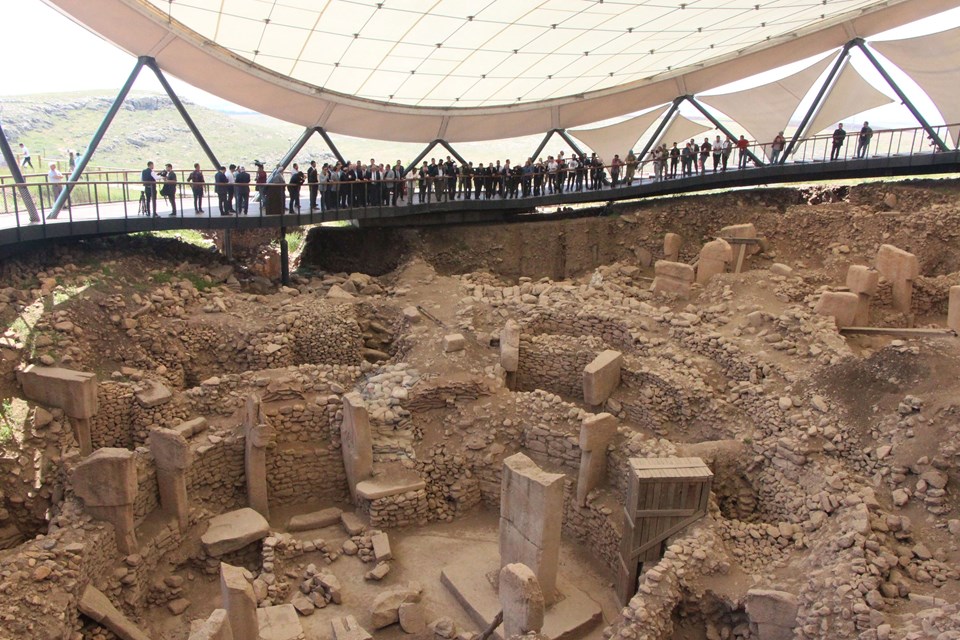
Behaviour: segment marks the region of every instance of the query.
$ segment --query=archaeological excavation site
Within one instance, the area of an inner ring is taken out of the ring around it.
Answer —
[[[928,179],[827,186],[755,189],[633,202],[490,224],[411,227],[313,226],[292,254],[290,285],[280,285],[275,230],[235,231],[231,260],[221,250],[224,231],[210,231],[207,246],[175,237],[117,236],[41,245],[0,261],[0,638],[25,640],[479,640],[524,636],[557,640],[944,640],[960,638],[960,215],[960,180]]]

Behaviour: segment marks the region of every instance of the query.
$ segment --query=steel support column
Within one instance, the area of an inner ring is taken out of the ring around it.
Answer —
[[[303,132],[277,164],[268,179],[269,184],[274,182],[276,178],[281,176],[285,170],[304,146],[315,131],[315,129],[308,127]]]
[[[901,101],[907,108],[930,137],[937,145],[940,151],[948,151],[949,149],[945,142],[922,115],[909,98],[879,62],[872,52],[867,47],[864,39],[858,39],[855,44],[861,51],[888,84],[895,92]]]
[[[683,97],[679,97],[674,99],[670,107],[660,121],[657,127],[652,135],[646,143],[637,158],[642,165],[654,144],[658,143],[663,133],[679,112],[679,106],[683,101]]]
[[[536,162],[538,157],[545,147],[550,139],[556,131],[556,129],[552,129],[547,132],[539,145],[534,152],[529,158],[534,162]]]
[[[793,136],[783,151],[778,163],[783,165],[793,152],[798,142],[804,134],[807,127],[821,107],[826,96],[831,89],[840,72],[848,61],[850,49],[857,44],[858,40],[854,39],[847,43],[842,49],[827,77],[822,84],[810,106]]]
[[[718,129],[731,140],[736,141],[737,137],[704,107],[691,95],[683,96],[683,98],[692,105]],[[754,152],[748,149],[747,152],[748,157],[758,166],[762,166],[766,163],[760,159]]]
[[[196,125],[186,110],[185,107],[170,85],[153,57],[141,57],[144,65],[152,70],[173,104],[201,147],[207,157],[212,164],[215,171],[217,171],[221,165]]]
[[[584,155],[583,151],[576,143],[571,136],[567,133],[565,129],[557,129],[556,132],[571,148],[577,155],[582,156]]]
[[[438,138],[429,143],[421,153],[417,155],[415,159],[408,164],[404,171],[404,176],[406,176],[411,170],[416,168],[419,163],[424,159],[435,146],[441,142]]]
[[[53,205],[50,212],[47,216],[48,219],[55,219],[70,196],[74,185],[84,171],[92,155],[98,147],[114,118],[118,112],[139,74],[145,64],[145,58],[141,57],[137,61],[133,69],[95,133],[63,189]]]
[[[342,155],[326,131],[323,127],[315,127],[315,131],[322,137],[330,150],[341,164],[345,167],[348,163]]]
[[[25,184],[25,181],[14,153],[4,132],[0,124],[0,150],[15,182],[21,184]],[[41,219],[39,215],[34,201],[26,186],[17,187],[28,213],[31,222],[39,222]]]
[[[438,139],[437,143],[443,147],[456,159],[463,165],[468,164],[467,160],[464,159],[447,141],[442,139]]]
[[[286,227],[280,227],[280,238],[279,236],[280,250],[281,284],[288,287],[290,282],[289,265],[288,245],[286,237]]]

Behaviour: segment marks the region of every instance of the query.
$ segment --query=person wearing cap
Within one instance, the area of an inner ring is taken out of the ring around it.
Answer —
[[[51,162],[49,165],[49,171],[47,175],[48,181],[51,185],[51,188],[54,200],[59,197],[62,190],[62,182],[64,177],[62,173],[58,170],[56,162]]]

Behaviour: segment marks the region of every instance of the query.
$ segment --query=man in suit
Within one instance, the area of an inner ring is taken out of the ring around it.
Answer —
[[[221,166],[215,176],[215,191],[218,197],[218,204],[221,217],[230,215],[228,193],[230,186],[226,174],[226,168]]]
[[[154,171],[154,163],[150,161],[147,166],[141,173],[141,179],[143,184],[146,208],[146,214],[149,216],[152,212],[153,217],[158,217],[156,206],[157,202],[157,191],[156,184],[157,180]]]
[[[289,213],[299,212],[300,208],[300,190],[305,178],[304,174],[300,171],[297,163],[294,163],[288,184],[289,204]]]
[[[240,166],[235,176],[236,207],[238,215],[248,215],[248,208],[249,202],[251,177],[244,167]]]
[[[365,178],[368,182],[367,185],[367,205],[372,206],[381,206],[382,202],[383,180],[384,174],[379,165],[372,163],[365,173]]]
[[[311,160],[306,175],[309,191],[310,212],[314,211],[319,207],[317,202],[319,187],[319,176],[315,160]]]

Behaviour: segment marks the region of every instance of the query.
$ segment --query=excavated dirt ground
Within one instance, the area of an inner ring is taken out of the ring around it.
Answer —
[[[651,600],[618,607],[611,573],[592,544],[565,539],[562,567],[603,609],[604,621],[587,636],[687,640],[757,638],[743,606],[748,589],[761,588],[791,593],[799,603],[796,638],[860,638],[870,640],[960,637],[960,340],[955,336],[843,336],[812,308],[824,290],[842,288],[848,265],[872,265],[881,243],[915,253],[921,266],[909,315],[892,311],[889,284],[882,282],[872,305],[871,326],[945,327],[949,286],[960,284],[960,182],[926,180],[835,188],[759,190],[618,206],[602,217],[550,222],[416,230],[311,229],[291,288],[284,288],[186,243],[148,238],[119,238],[74,244],[0,264],[0,492],[0,593],[14,593],[12,571],[27,540],[45,532],[64,499],[60,438],[40,437],[26,424],[34,406],[24,401],[13,371],[31,362],[94,371],[101,381],[161,380],[177,394],[217,377],[254,370],[265,384],[288,376],[283,366],[250,369],[241,340],[270,340],[294,330],[286,311],[332,301],[353,306],[365,358],[351,386],[368,394],[373,407],[388,392],[369,379],[382,373],[416,370],[420,384],[484,384],[485,395],[418,412],[407,420],[374,419],[374,454],[381,465],[429,459],[439,447],[477,467],[521,447],[518,402],[541,409],[542,421],[554,426],[592,409],[560,384],[537,392],[524,381],[546,378],[578,349],[616,348],[596,318],[629,328],[628,361],[662,384],[648,396],[622,385],[604,408],[618,417],[624,455],[699,455],[712,464],[717,477],[709,517],[671,541],[662,581],[646,577]],[[496,510],[481,504],[457,519],[389,530],[395,559],[382,583],[362,579],[374,565],[343,555],[328,566],[343,582],[344,605],[330,605],[301,620],[308,638],[331,638],[329,619],[350,613],[366,626],[370,602],[387,587],[419,580],[429,621],[447,615],[463,633],[480,631],[439,582],[446,560],[471,545],[496,541]],[[667,231],[684,237],[679,260],[689,263],[725,225],[752,223],[766,241],[741,274],[722,273],[684,298],[653,296],[649,288]],[[190,625],[220,606],[218,582],[179,558],[164,563],[157,574],[182,576],[185,585],[176,595],[192,603],[183,614],[172,616],[165,601],[125,610],[157,640],[186,640]],[[544,371],[520,371],[517,391],[504,387],[498,340],[507,319],[522,326],[521,356],[553,346]],[[548,330],[535,323],[549,313],[595,321],[596,333]],[[32,604],[0,606],[0,635],[24,629]],[[289,516],[335,504],[305,501],[274,508],[270,523],[281,532]],[[619,494],[609,486],[590,495],[594,509],[620,513]],[[202,344],[203,331],[237,335],[236,354]],[[339,549],[349,536],[336,526],[302,535]],[[211,432],[225,438],[237,423],[231,412],[208,416]],[[286,563],[291,576],[324,559],[317,551]],[[549,452],[530,454],[543,466],[577,477]],[[446,354],[441,339],[457,331],[466,337],[466,349]],[[82,617],[81,638],[113,638],[105,629]],[[417,322],[402,321],[401,310],[413,306],[422,311]],[[391,640],[406,635],[394,625],[373,635]],[[297,365],[347,364],[312,360],[303,347]],[[199,331],[199,343],[163,331]],[[647,409],[642,421],[630,410],[638,403]]]

